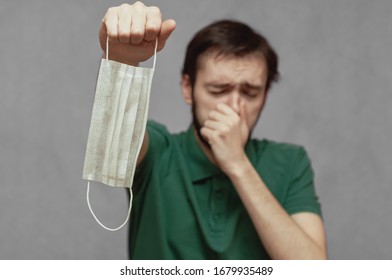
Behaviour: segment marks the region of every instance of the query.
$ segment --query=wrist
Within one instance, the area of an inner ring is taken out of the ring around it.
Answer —
[[[253,167],[246,155],[244,154],[241,160],[237,160],[227,168],[225,172],[228,177],[232,180],[237,180],[249,174],[249,172]]]

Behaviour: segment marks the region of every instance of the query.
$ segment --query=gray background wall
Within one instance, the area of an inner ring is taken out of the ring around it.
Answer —
[[[281,0],[225,1],[157,0],[146,2],[160,6],[164,15],[176,19],[178,27],[165,49],[158,57],[151,104],[150,117],[165,123],[171,131],[178,131],[187,127],[190,121],[189,109],[182,101],[179,89],[179,76],[185,45],[196,30],[213,20],[228,17],[243,20],[265,34],[280,53],[282,80],[272,90],[266,109],[255,132],[256,137],[303,144],[311,156],[316,174],[317,189],[322,203],[327,233],[330,259],[392,259],[391,185],[392,159],[391,139],[392,37],[392,0],[329,0]],[[81,178],[84,155],[96,79],[101,53],[97,38],[100,21],[109,6],[121,4],[122,1],[1,0],[0,5],[0,259],[127,259],[127,229],[112,233],[104,230],[93,219],[87,207],[85,196],[87,184]],[[91,199],[94,209],[106,224],[114,227],[124,220],[127,209],[127,200],[123,190],[99,186],[92,190]]]

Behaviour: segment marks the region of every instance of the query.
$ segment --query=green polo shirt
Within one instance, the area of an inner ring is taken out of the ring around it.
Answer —
[[[133,188],[134,195],[129,235],[129,253],[131,259],[269,259],[252,223],[233,185],[227,176],[205,156],[195,138],[192,126],[185,132],[177,134],[170,134],[165,127],[154,122],[148,122],[147,131],[149,138],[149,147],[146,156],[136,170]],[[313,182],[313,173],[308,156],[303,148],[295,145],[278,143],[267,140],[250,140],[245,147],[247,156],[265,183],[289,215],[300,212],[311,212],[321,215],[320,205],[317,198]]]

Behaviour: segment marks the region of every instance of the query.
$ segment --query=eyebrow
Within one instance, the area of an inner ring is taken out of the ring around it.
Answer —
[[[260,90],[260,91],[264,89],[264,87],[265,86],[261,85],[250,84],[246,82],[247,83],[243,83],[242,82],[241,87],[244,87],[248,89],[255,90]]]
[[[206,84],[205,82],[205,87],[209,87],[222,88],[232,87],[234,85],[229,83],[215,82],[207,82]]]
[[[220,89],[233,87],[235,84],[230,83],[214,82],[207,82],[206,84],[205,82],[205,87],[219,88]],[[244,88],[252,90],[260,90],[260,91],[264,89],[264,87],[263,85],[259,85],[251,84],[247,82],[243,83],[241,83],[239,87]]]

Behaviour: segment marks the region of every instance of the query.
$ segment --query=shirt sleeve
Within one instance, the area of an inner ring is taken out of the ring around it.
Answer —
[[[284,204],[284,207],[289,214],[293,214],[301,212],[311,212],[317,214],[321,216],[321,206],[319,202],[318,197],[315,190],[314,181],[314,172],[312,167],[311,162],[304,148],[300,147],[297,152],[292,166],[288,183],[288,188],[287,197]]]
[[[134,194],[138,194],[147,184],[151,177],[156,164],[158,163],[160,158],[167,147],[169,142],[169,133],[166,128],[166,127],[156,122],[150,120],[147,124],[146,131],[148,134],[149,140],[148,149],[146,154],[144,158],[139,164],[136,169],[134,178],[133,187]]]

